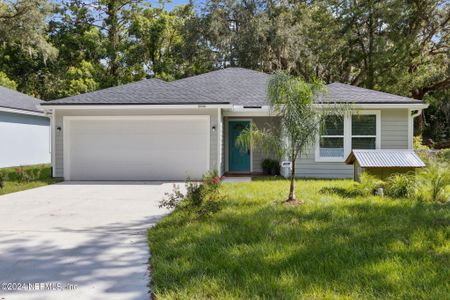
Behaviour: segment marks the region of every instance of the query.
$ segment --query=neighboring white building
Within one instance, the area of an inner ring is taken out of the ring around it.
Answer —
[[[19,166],[42,164],[47,164],[51,162],[50,125],[50,120],[38,106],[42,101],[16,91],[0,86],[0,168],[6,167]]]

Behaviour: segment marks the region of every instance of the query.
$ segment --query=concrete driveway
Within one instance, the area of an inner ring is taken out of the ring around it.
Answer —
[[[172,183],[141,182],[120,183],[106,182],[78,183],[72,182],[53,185],[7,195],[0,196],[0,285],[0,299],[134,299],[149,299],[149,276],[147,268],[149,253],[146,241],[146,230],[160,220],[169,211],[158,208],[158,202],[164,193],[172,189]],[[4,290],[22,288],[21,292]]]

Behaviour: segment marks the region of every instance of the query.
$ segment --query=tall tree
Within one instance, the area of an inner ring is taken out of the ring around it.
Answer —
[[[45,60],[49,58],[54,58],[58,51],[49,43],[45,34],[46,28],[46,18],[49,14],[52,8],[46,0],[14,0],[12,1],[0,1],[0,43],[12,47],[16,47],[27,52],[31,55],[41,55]]]
[[[40,97],[38,90],[29,88],[28,81],[35,71],[34,66],[37,65],[45,66],[48,61],[56,58],[58,50],[50,44],[46,32],[47,27],[46,18],[51,14],[53,7],[44,0],[15,0],[13,1],[0,1],[0,72],[4,72],[2,77],[12,80],[19,90]]]
[[[190,23],[194,16],[192,5],[184,5],[176,8],[169,12],[161,8],[146,7],[139,14],[134,14],[129,31],[131,39],[128,49],[128,64],[134,67],[136,72],[145,74],[146,77],[156,77],[168,80],[177,79],[188,75],[192,75],[211,70],[213,63],[211,56],[207,54],[212,50],[201,46],[196,39],[194,24]],[[188,26],[192,31],[187,29]]]
[[[123,71],[127,68],[124,64],[126,47],[128,36],[128,27],[134,13],[139,12],[139,5],[142,4],[143,0],[99,0],[95,2],[95,6],[99,15],[102,19],[102,30],[105,34],[107,38],[106,47],[106,55],[108,71],[108,79],[105,83],[108,85],[116,85],[120,83],[129,81],[129,79],[125,79]]]

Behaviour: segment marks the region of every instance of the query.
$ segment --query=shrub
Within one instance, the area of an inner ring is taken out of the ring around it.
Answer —
[[[29,182],[38,180],[41,178],[42,172],[45,166],[41,166],[33,167],[25,169],[24,167],[20,166],[15,168],[15,178],[18,182],[23,183],[29,183]]]
[[[273,160],[272,162],[271,175],[276,175],[276,176],[280,175],[280,162],[277,160]]]
[[[378,188],[382,188],[384,184],[384,182],[376,177],[364,172],[361,176],[360,178],[360,182],[357,186],[357,188],[361,193],[362,195],[366,196],[373,195]]]
[[[194,211],[201,215],[203,215],[216,212],[219,208],[219,203],[223,198],[223,197],[220,191],[221,183],[221,179],[216,170],[205,174],[204,174],[201,182],[194,182],[188,178],[185,183],[186,193],[182,193],[178,185],[174,185],[172,193],[166,193],[164,198],[160,201],[159,206],[171,209],[181,207]]]
[[[450,196],[448,190],[447,190],[450,184],[450,171],[448,163],[441,163],[436,160],[431,160],[428,166],[420,172],[417,177],[416,191],[415,195],[418,200],[427,201],[444,202],[449,201]]]
[[[3,189],[5,185],[5,181],[9,180],[8,179],[8,177],[7,173],[1,172],[0,173],[0,189]]]
[[[414,136],[413,141],[413,148],[416,150],[429,150],[430,148],[426,145],[423,144],[423,140],[422,136]]]
[[[268,159],[264,159],[262,163],[262,165],[263,173],[266,175],[280,175],[280,167],[279,162],[278,160]]]
[[[263,172],[265,175],[269,175],[271,170],[272,164],[272,160],[270,159],[264,159],[262,162],[262,166]]]
[[[18,182],[25,182],[27,179],[24,168],[22,167],[17,167],[15,168],[16,178]]]
[[[442,149],[439,156],[442,161],[446,163],[450,163],[450,149],[444,149],[443,151]]]
[[[160,202],[159,201],[159,206],[160,208],[164,207],[169,209],[173,209],[177,207],[184,198],[184,194],[181,191],[179,186],[175,184],[174,183],[172,193],[166,192],[164,196]]]
[[[390,176],[387,181],[385,187],[385,191],[387,196],[394,198],[400,198],[409,197],[414,195],[414,185],[415,179],[412,174],[395,174]]]

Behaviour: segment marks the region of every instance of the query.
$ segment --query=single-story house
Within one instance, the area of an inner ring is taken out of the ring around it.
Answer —
[[[220,173],[261,173],[261,161],[265,158],[261,149],[240,150],[236,147],[235,138],[253,122],[259,127],[279,123],[279,117],[273,115],[268,107],[266,92],[269,74],[241,68],[227,68],[221,70],[170,82],[150,79],[40,104],[48,112],[52,114],[52,158],[54,176],[70,180],[183,180],[188,176],[199,179],[205,171],[216,169]],[[353,178],[353,167],[344,162],[352,149],[411,149],[413,137],[413,120],[426,106],[422,101],[339,83],[328,84],[328,94],[322,101],[353,103],[354,115],[349,114],[338,125],[334,121],[329,130],[317,139],[317,144],[299,158],[296,164],[297,176],[312,178]]]
[[[50,149],[50,119],[39,106],[42,101],[19,92],[0,86],[0,168],[6,167],[41,164],[48,164],[51,160]]]

